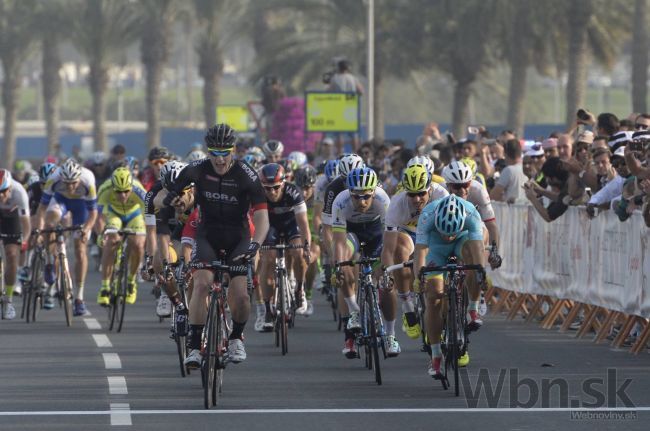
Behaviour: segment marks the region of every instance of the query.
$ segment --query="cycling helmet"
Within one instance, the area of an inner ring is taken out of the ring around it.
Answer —
[[[466,211],[464,206],[455,195],[451,194],[440,200],[434,211],[434,225],[438,232],[446,236],[453,236],[458,234],[463,229],[466,217]]]
[[[360,156],[356,154],[346,154],[340,157],[338,167],[338,172],[340,176],[347,177],[350,172],[355,169],[365,167],[365,164]]]
[[[230,148],[234,147],[237,141],[237,138],[235,130],[225,123],[220,123],[208,129],[204,138],[204,140],[208,148]]]
[[[246,154],[242,159],[242,161],[246,163],[252,167],[257,170],[259,168],[259,164],[256,158],[253,154]]]
[[[188,164],[176,161],[169,161],[163,165],[161,169],[159,178],[163,187],[167,190],[174,183],[180,173]]]
[[[282,183],[285,179],[285,169],[280,164],[276,163],[271,163],[263,166],[259,172],[260,179],[263,184],[277,184]]]
[[[473,175],[474,178],[478,172],[478,166],[475,160],[470,157],[465,157],[460,160],[460,161],[467,165],[470,169]]]
[[[80,178],[82,172],[82,168],[76,160],[72,158],[70,158],[65,161],[61,167],[61,176],[64,181],[75,181]]]
[[[0,191],[3,191],[9,188],[11,184],[12,177],[10,171],[5,169],[0,169]]]
[[[28,179],[26,185],[27,183],[27,187],[29,187],[36,183],[40,182],[40,176],[38,175],[30,175]]]
[[[328,181],[329,182],[333,181],[339,175],[338,168],[339,164],[339,160],[337,159],[333,159],[335,160],[328,160],[325,166],[324,171]]]
[[[347,175],[347,188],[351,191],[358,191],[373,190],[377,187],[378,181],[378,177],[373,169],[365,167],[354,169]]]
[[[281,156],[284,150],[283,143],[278,140],[269,140],[263,144],[262,149],[263,153],[267,156],[276,155]]]
[[[132,189],[133,179],[132,175],[129,169],[125,167],[120,167],[113,172],[111,176],[111,181],[113,188],[117,191],[129,191]]]
[[[206,153],[201,150],[195,150],[190,152],[186,158],[186,163],[191,163],[195,161],[200,160],[207,158],[207,157]]]
[[[95,152],[90,156],[90,161],[95,165],[100,165],[105,163],[107,158],[105,153],[101,152]]]
[[[425,166],[418,164],[405,168],[403,175],[402,183],[406,191],[415,193],[425,191],[430,187],[431,178]]]
[[[434,173],[435,167],[433,161],[427,156],[417,156],[410,159],[407,163],[407,168],[414,165],[423,165],[426,169],[430,177],[432,177]]]
[[[294,161],[298,167],[302,167],[302,166],[307,164],[308,162],[306,154],[300,151],[294,151],[289,154],[288,159]]]
[[[171,154],[167,148],[165,147],[154,147],[149,151],[148,158],[149,161],[155,161],[153,160],[163,159],[168,160],[171,158]]]
[[[446,183],[455,184],[460,184],[470,182],[474,176],[472,172],[470,167],[464,163],[460,161],[453,161],[447,166],[443,170],[443,177]]]
[[[20,173],[28,170],[31,168],[31,164],[28,161],[24,160],[16,160],[14,164],[14,172]]]
[[[39,170],[39,174],[38,174],[41,182],[45,183],[51,174],[55,171],[57,167],[55,164],[51,163],[44,163],[40,166]]]
[[[295,174],[295,184],[301,188],[303,188],[315,185],[317,174],[315,168],[310,165],[305,165],[297,170]]]

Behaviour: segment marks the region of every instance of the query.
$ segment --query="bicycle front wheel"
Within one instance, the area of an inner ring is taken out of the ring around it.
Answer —
[[[454,386],[455,396],[459,396],[459,373],[458,360],[460,356],[459,351],[459,339],[458,334],[459,328],[458,324],[457,293],[455,289],[450,292],[449,299],[449,307],[447,319],[447,358],[445,362],[445,368],[448,370],[450,366],[454,375]]]
[[[277,287],[279,289],[280,301],[280,310],[278,314],[279,322],[279,332],[282,355],[286,355],[288,352],[288,321],[287,292],[288,286],[286,283],[286,277],[279,277],[279,283]]]
[[[216,386],[217,350],[221,348],[218,337],[218,307],[216,293],[212,293],[208,310],[208,316],[204,330],[206,335],[205,355],[202,364],[203,387],[204,391],[204,408],[209,409],[216,405]]]
[[[184,363],[187,355],[186,338],[185,336],[180,336],[176,329],[176,312],[175,307],[172,307],[172,312],[171,317],[173,324],[174,340],[176,344],[178,357],[180,366],[181,376],[186,378],[186,371],[188,371],[185,366]]]
[[[370,347],[374,366],[375,380],[378,385],[382,384],[381,370],[379,360],[379,353],[380,345],[383,345],[378,329],[379,323],[378,307],[374,293],[371,286],[366,286],[369,291],[366,296],[369,312],[368,319],[369,325],[368,329],[370,338]]]
[[[67,262],[64,256],[60,257],[59,284],[59,292],[63,305],[66,321],[67,327],[71,326],[72,320],[72,291],[71,293],[72,286],[70,276],[68,271]]]
[[[120,265],[121,275],[120,280],[121,278],[120,288],[118,296],[119,300],[117,314],[118,312],[118,325],[117,332],[121,332],[124,320],[125,311],[126,305],[126,300],[128,281],[128,261],[125,255],[122,260]]]

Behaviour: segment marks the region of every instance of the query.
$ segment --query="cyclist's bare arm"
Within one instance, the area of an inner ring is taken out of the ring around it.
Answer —
[[[257,209],[253,214],[253,223],[255,227],[255,233],[252,241],[259,243],[257,244],[262,244],[266,237],[269,229],[268,209]]]

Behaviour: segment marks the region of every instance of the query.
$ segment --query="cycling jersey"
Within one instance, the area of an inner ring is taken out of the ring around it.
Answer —
[[[254,210],[267,209],[266,197],[257,174],[250,166],[240,161],[234,161],[232,166],[223,176],[215,173],[210,159],[203,159],[194,162],[183,169],[172,186],[172,190],[179,195],[183,189],[193,183],[195,184],[195,203],[200,209],[199,217],[200,223],[210,226],[239,227],[247,223],[247,215],[250,205]]]
[[[145,196],[145,222],[146,226],[155,226],[157,235],[170,235],[171,239],[176,240],[180,240],[182,236],[182,232],[184,225],[194,210],[194,207],[189,208],[180,214],[175,208],[171,207],[157,208],[154,201],[159,193],[164,190],[160,181],[157,181]]]
[[[415,209],[406,191],[401,191],[392,197],[386,215],[386,231],[400,231],[409,235],[415,243],[416,230],[419,216],[421,211]],[[443,198],[449,194],[446,189],[436,183],[432,183],[429,192],[431,201]]]
[[[416,244],[428,246],[427,263],[434,263],[438,265],[444,265],[450,255],[461,256],[462,247],[467,240],[483,241],[483,223],[477,209],[469,202],[461,198],[457,198],[458,202],[465,207],[466,217],[463,228],[459,234],[454,237],[451,241],[444,239],[437,230],[434,223],[437,206],[442,200],[436,200],[428,204],[423,210],[418,221],[417,230]],[[440,272],[433,272],[433,274],[440,274]]]
[[[8,236],[1,240],[5,245],[12,244],[20,244],[22,228],[20,221],[20,217],[29,217],[30,213],[29,203],[27,193],[21,184],[17,181],[12,179],[8,198],[6,202],[0,204],[0,233]]]
[[[468,194],[467,200],[474,205],[479,212],[483,222],[495,221],[495,213],[493,207],[492,207],[490,198],[486,188],[477,180],[472,180]]]
[[[140,172],[139,179],[144,186],[145,190],[150,191],[158,181],[158,180],[155,176],[153,168],[151,166],[147,166]]]
[[[145,192],[143,186],[136,180],[134,180],[131,192],[128,196],[125,202],[121,201],[118,194],[112,186],[104,187],[106,182],[99,188],[101,190],[98,201],[98,205],[106,221],[106,228],[119,230],[125,228],[141,233],[145,233],[144,213],[145,205],[144,200]]]
[[[58,213],[62,218],[69,210],[72,214],[72,219],[73,225],[80,225],[86,222],[88,218],[88,212],[93,211],[97,209],[97,194],[94,175],[89,169],[81,167],[82,172],[76,188],[70,192],[63,181],[61,168],[58,168],[49,178],[44,187],[40,203],[47,206],[47,211]]]
[[[317,179],[314,185],[314,199],[316,203],[324,204],[326,190],[328,185],[330,184],[328,180],[326,175],[320,175]]]
[[[307,208],[301,192],[295,184],[286,182],[284,186],[284,191],[282,196],[278,202],[267,201],[269,216],[269,222],[271,226],[279,228],[289,223],[295,223],[296,215],[307,211]]]
[[[340,193],[346,190],[346,177],[338,177],[332,181],[326,188],[324,196],[324,204],[322,214],[322,223],[326,225],[332,225],[332,220],[333,210],[332,208],[334,201],[338,195]]]
[[[40,182],[35,182],[28,187],[27,191],[30,213],[32,214],[36,214],[39,205],[42,197],[43,191],[43,184]]]
[[[366,243],[365,254],[370,257],[377,257],[381,253],[383,224],[390,201],[390,199],[384,190],[380,188],[376,188],[372,204],[366,212],[357,211],[354,207],[353,199],[350,195],[349,190],[345,190],[336,197],[332,206],[333,210],[331,227],[333,231],[347,231],[349,240],[351,241],[355,252],[360,248],[360,243]]]

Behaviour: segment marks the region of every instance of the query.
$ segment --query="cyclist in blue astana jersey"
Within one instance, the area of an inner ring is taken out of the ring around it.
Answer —
[[[449,257],[454,255],[460,257],[465,264],[484,264],[483,225],[478,210],[470,203],[454,195],[430,202],[423,210],[418,222],[414,263],[415,274],[419,274],[421,268],[427,264],[444,265]],[[441,313],[444,285],[444,274],[440,272],[427,273],[425,286],[426,306],[425,326],[432,353],[432,361],[428,373],[432,376],[439,376],[442,356],[440,341],[443,322]],[[482,322],[478,313],[480,294],[480,288],[475,274],[470,274],[467,278],[469,294],[469,311],[470,321],[467,329],[474,331],[480,329]]]

